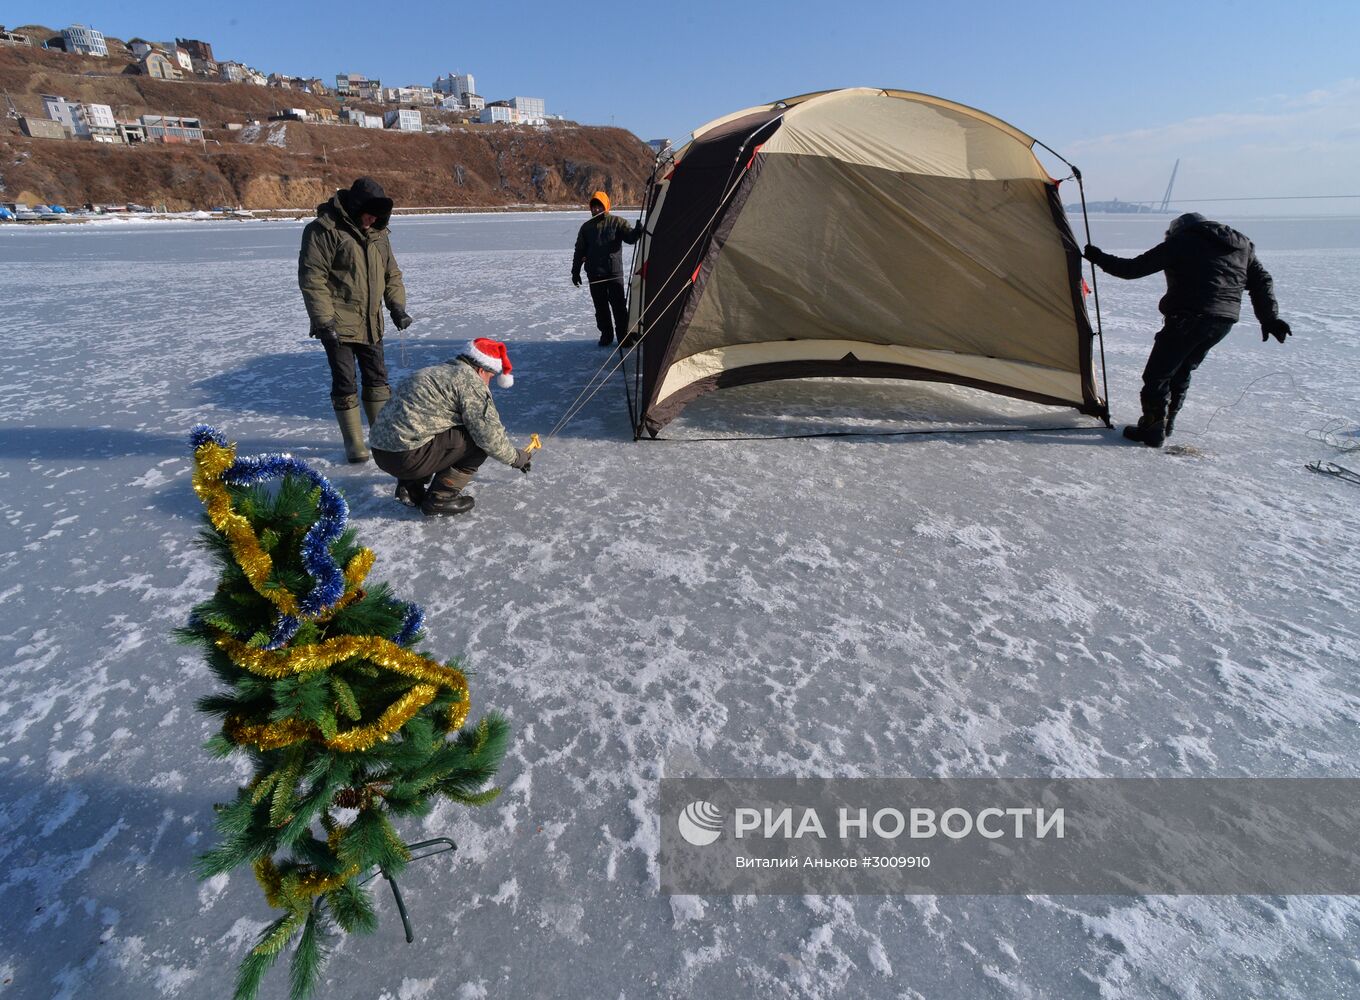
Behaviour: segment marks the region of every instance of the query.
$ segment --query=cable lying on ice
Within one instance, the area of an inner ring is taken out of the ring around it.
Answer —
[[[1311,429],[1306,432],[1307,437],[1343,454],[1360,450],[1360,425],[1343,418],[1331,418],[1320,427]]]

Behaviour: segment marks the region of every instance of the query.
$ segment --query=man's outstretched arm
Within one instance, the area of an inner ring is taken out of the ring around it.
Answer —
[[[1106,253],[1093,245],[1087,243],[1083,256],[1111,275],[1125,279],[1138,279],[1165,270],[1170,260],[1167,242],[1163,242],[1137,257],[1131,259],[1123,258]]]

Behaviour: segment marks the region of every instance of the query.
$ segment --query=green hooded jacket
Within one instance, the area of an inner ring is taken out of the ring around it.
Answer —
[[[401,273],[391,250],[386,218],[381,218],[365,232],[346,210],[347,191],[338,191],[331,200],[317,207],[317,218],[305,228],[299,258],[298,279],[314,337],[324,328],[333,326],[341,342],[375,344],[381,341],[384,329],[383,309],[405,312],[406,295]]]

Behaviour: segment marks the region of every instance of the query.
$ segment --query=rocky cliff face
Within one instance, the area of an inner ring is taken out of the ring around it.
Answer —
[[[120,120],[148,113],[199,117],[208,133],[203,145],[122,147],[74,140],[31,139],[20,134],[13,118],[0,124],[0,200],[73,204],[129,201],[181,210],[238,204],[251,209],[310,208],[361,174],[375,177],[400,205],[440,207],[524,204],[583,205],[593,190],[604,188],[620,204],[639,204],[653,163],[650,148],[626,130],[558,124],[548,128],[451,125],[448,133],[426,134],[272,121],[230,132],[225,124],[263,118],[281,108],[336,108],[335,99],[246,85],[159,81],[126,74],[119,63],[36,50],[0,49],[0,81],[21,113],[43,116],[40,94],[53,93],[84,102],[109,104]],[[426,116],[433,121],[448,120],[437,112]]]

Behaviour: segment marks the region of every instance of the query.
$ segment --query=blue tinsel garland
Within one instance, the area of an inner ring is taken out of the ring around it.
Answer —
[[[315,583],[308,594],[299,601],[300,617],[281,614],[276,621],[266,649],[278,649],[287,644],[299,630],[303,619],[317,617],[335,605],[344,596],[345,582],[343,570],[330,552],[331,547],[343,532],[349,511],[346,501],[327,479],[300,460],[284,454],[268,454],[251,458],[238,458],[222,475],[222,482],[237,486],[249,486],[290,475],[305,478],[318,489],[317,518],[300,543],[304,567]],[[424,628],[424,613],[417,604],[407,603],[402,627],[394,642],[407,647]],[[189,439],[195,449],[209,442],[227,448],[226,438],[209,425],[201,424],[192,428]]]

